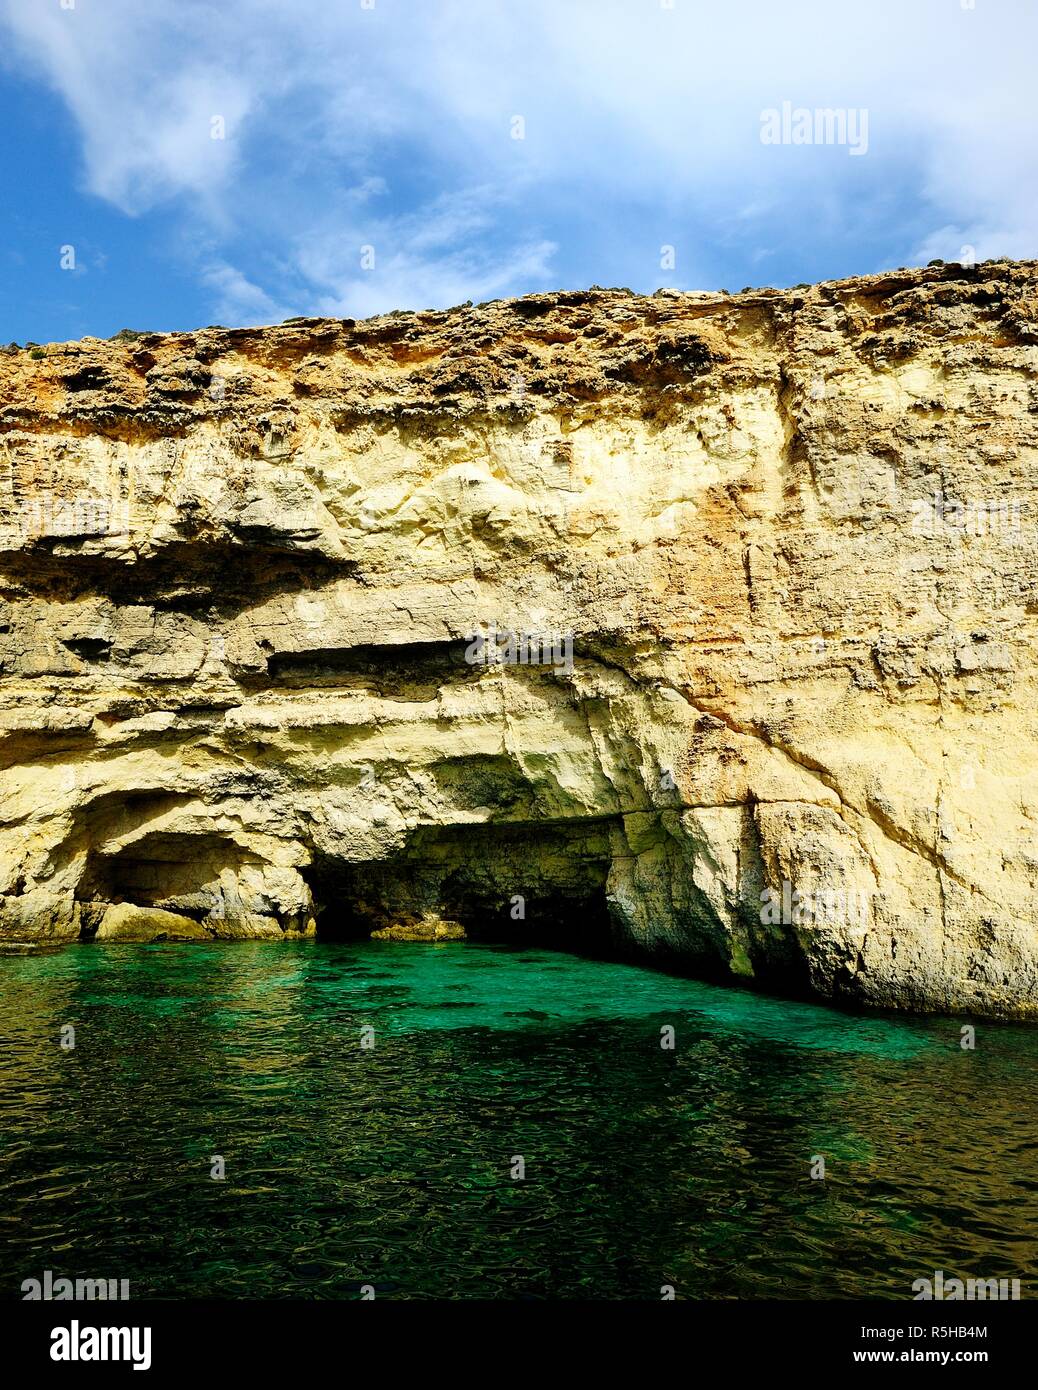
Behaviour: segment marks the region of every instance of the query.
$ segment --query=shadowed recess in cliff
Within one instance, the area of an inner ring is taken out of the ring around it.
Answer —
[[[273,653],[267,659],[267,670],[271,681],[278,685],[303,688],[345,686],[368,690],[385,696],[423,700],[433,698],[440,686],[478,679],[483,667],[465,661],[467,643],[462,641],[387,643],[388,644],[362,644],[346,647],[311,648],[299,651]]]
[[[158,831],[144,835],[110,855],[93,850],[89,855],[77,895],[81,902],[107,904],[128,902],[138,906],[163,908],[200,920],[210,915],[217,903],[221,873],[229,872],[237,878],[245,865],[262,863],[260,859],[218,834],[188,834]]]
[[[100,593],[119,605],[148,605],[155,608],[218,614],[241,614],[280,595],[314,590],[340,579],[362,580],[357,563],[301,550],[201,539],[171,542],[156,553],[140,557],[131,553],[107,555],[85,550],[70,553],[74,537],[38,538],[30,548],[0,554],[0,594],[9,599],[31,596],[53,602],[67,602]]]
[[[376,930],[428,920],[459,923],[471,940],[545,945],[603,955],[612,951],[613,933],[607,893],[610,852],[610,822],[594,820],[570,824],[531,823],[419,828],[400,853],[382,861],[353,863],[319,857],[303,874],[314,894],[319,939],[363,939]]]

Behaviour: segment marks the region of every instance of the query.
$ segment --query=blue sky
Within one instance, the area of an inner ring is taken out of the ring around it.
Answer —
[[[119,331],[276,322],[292,314],[364,315],[596,283],[646,291],[792,284],[959,256],[1038,256],[1038,121],[1033,94],[1038,5],[1026,0],[878,0],[849,4],[820,0],[458,0],[0,0],[0,341],[46,342]],[[867,113],[867,138],[859,155],[845,143],[764,144],[762,112],[790,107]]]

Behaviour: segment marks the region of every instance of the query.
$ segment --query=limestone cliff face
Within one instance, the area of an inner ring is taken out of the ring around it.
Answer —
[[[996,263],[901,272],[783,292],[637,295],[597,289],[357,322],[303,320],[271,328],[92,340],[0,355],[0,934],[9,939],[282,936],[444,921],[513,938],[617,943],[707,974],[872,1005],[1024,1016],[1038,1014],[1035,480],[1038,476],[1038,264]]]

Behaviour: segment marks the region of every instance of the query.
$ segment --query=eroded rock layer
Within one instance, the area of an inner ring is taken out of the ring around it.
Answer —
[[[1038,265],[949,266],[740,296],[589,290],[364,321],[293,320],[277,327],[89,340],[0,356],[0,934],[11,939],[255,937],[407,930],[628,948],[711,975],[870,1005],[1024,1016],[1038,1013],[1035,478],[1038,455]]]

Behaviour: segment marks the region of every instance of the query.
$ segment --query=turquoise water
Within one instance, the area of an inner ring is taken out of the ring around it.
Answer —
[[[470,944],[257,944],[83,947],[0,956],[0,1296],[17,1298],[21,1280],[43,1274],[130,1279],[132,1297],[357,1297],[365,1284],[390,1297],[658,1299],[665,1284],[683,1298],[908,1298],[912,1281],[932,1273],[1021,1278],[1024,1298],[1038,1289],[1038,1150],[1035,1099],[1038,1030],[978,1025],[976,1051],[960,1048],[960,1021],[859,1017],[553,952]],[[825,1156],[826,1180],[810,1178],[812,1155]],[[75,1049],[60,1047],[62,1025],[75,1027]],[[227,1164],[223,1181],[211,1177],[214,1154]],[[525,1178],[512,1177],[514,1157],[525,1160]],[[674,1050],[659,1044],[672,1027]]]

